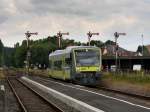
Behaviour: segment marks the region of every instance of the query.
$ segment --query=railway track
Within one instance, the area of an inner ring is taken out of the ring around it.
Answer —
[[[46,98],[42,96],[36,91],[31,88],[23,83],[19,80],[15,78],[7,78],[7,80],[10,86],[18,101],[20,105],[22,111],[25,112],[63,112],[63,110],[62,110],[54,104],[50,103]]]

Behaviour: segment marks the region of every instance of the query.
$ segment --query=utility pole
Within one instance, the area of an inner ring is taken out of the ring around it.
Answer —
[[[63,46],[61,44],[62,36],[65,35],[69,35],[69,32],[63,33],[62,34],[60,30],[57,34],[58,40],[58,47],[59,49]]]
[[[141,35],[142,39],[142,57],[144,54],[144,50],[143,39],[143,34]]]
[[[37,32],[33,33],[32,33],[28,31],[24,34],[26,35],[27,43],[27,75],[29,75],[29,69],[30,61],[29,63],[30,59],[31,53],[30,51],[29,42],[31,35],[38,35],[38,33]]]
[[[91,37],[94,35],[99,35],[99,33],[91,33],[90,31],[87,33],[88,37],[88,45],[90,46]]]
[[[120,35],[126,35],[126,33],[120,33],[116,32],[114,33],[115,39],[115,55],[116,53],[115,59],[116,71],[118,70],[118,48],[117,41]]]

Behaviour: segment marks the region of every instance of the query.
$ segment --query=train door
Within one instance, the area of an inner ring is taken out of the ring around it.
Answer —
[[[51,77],[53,73],[53,63],[52,59],[49,59],[49,76]]]
[[[71,71],[71,58],[65,58],[64,63],[64,73],[65,79],[70,79]]]

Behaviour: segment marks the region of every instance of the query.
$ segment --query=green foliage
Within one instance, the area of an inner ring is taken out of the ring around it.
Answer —
[[[14,57],[13,59],[14,48],[6,47],[4,47],[3,54],[4,56],[3,61],[3,65],[5,65],[9,67],[9,66],[13,66],[14,64]]]
[[[34,45],[36,46],[32,46],[31,49],[31,56],[30,63],[34,64],[33,65],[41,64],[43,67],[45,63],[46,66],[48,66],[48,61],[49,63],[48,58],[49,52],[50,52],[47,46],[45,45],[46,46],[42,45]]]
[[[105,45],[115,45],[115,42],[111,41],[112,40],[107,40],[105,43]]]
[[[47,38],[36,40],[35,41],[31,40],[29,42],[29,48],[31,53],[30,62],[33,66],[38,65],[40,64],[42,68],[43,67],[47,67],[49,63],[48,57],[49,53],[50,53],[58,49],[58,41],[56,36],[50,37],[52,36],[48,36]],[[4,47],[0,39],[0,66],[6,66],[10,67],[12,66],[20,68],[25,66],[25,63],[27,55],[27,41],[25,40],[24,39],[20,45],[18,42],[14,45],[14,48]],[[63,49],[67,47],[68,46],[79,46],[81,45],[86,46],[88,43],[75,42],[73,39],[62,39],[62,44],[61,48]],[[104,43],[100,41],[94,40],[92,40],[91,43],[91,45],[101,47],[105,44]],[[114,42],[109,40],[109,41],[106,42],[106,44],[113,44]]]
[[[3,48],[3,44],[1,40],[0,41],[0,52],[2,55]]]
[[[142,46],[138,46],[137,52],[143,53],[142,52]]]
[[[26,54],[27,50],[25,46],[19,46],[21,47],[17,47],[15,50],[14,55],[14,66],[17,67],[23,67],[24,66],[24,62],[26,58]]]
[[[29,48],[31,53],[30,62],[30,66],[37,66],[41,65],[41,68],[47,67],[49,63],[48,56],[50,55],[48,54],[56,50],[57,48],[58,50],[58,41],[56,36],[50,37],[49,35],[47,38],[36,40],[35,41],[31,40],[29,42]],[[25,40],[23,40],[21,45],[18,44],[20,43],[16,43],[14,46],[14,50],[12,54],[10,55],[12,56],[7,56],[7,62],[5,64],[8,66],[20,67],[24,67],[25,65],[25,63],[24,63],[26,59],[27,55],[27,41]],[[77,45],[81,45],[81,43],[79,42],[74,42],[74,40],[67,39],[63,39],[62,42],[62,49],[66,48],[68,46]]]
[[[149,56],[150,54],[146,46],[143,46],[143,49],[142,46],[138,46],[137,52],[140,52],[142,55],[142,48],[143,50],[143,55],[145,56]]]
[[[0,66],[3,66],[3,57],[4,59],[3,51],[4,47],[2,41],[0,39]]]
[[[103,42],[102,41],[92,40],[91,40],[90,44],[93,46],[101,47],[103,44]]]

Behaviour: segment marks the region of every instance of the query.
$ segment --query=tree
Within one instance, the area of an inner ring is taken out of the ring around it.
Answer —
[[[26,60],[26,56],[27,48],[25,46],[21,46],[17,48],[16,48],[14,52],[14,57],[15,65],[13,66],[18,67],[23,67],[24,65],[24,61]]]
[[[104,44],[103,43],[102,41],[95,40],[91,40],[90,44],[93,46],[96,45],[94,46],[100,47]]]
[[[143,56],[149,56],[150,54],[146,46],[143,46],[139,45],[137,51],[138,53],[139,51],[142,55],[142,49],[143,49]],[[142,48],[142,47],[143,47],[143,48]]]
[[[114,41],[108,40],[105,42],[105,45],[115,45],[116,43]]]
[[[5,66],[9,67],[14,65],[14,48],[6,47],[4,47],[3,53],[4,57],[3,60],[4,58],[3,62]]]
[[[47,48],[44,47],[46,46],[38,45],[37,46],[33,46],[31,50],[31,59],[30,63],[34,65],[38,65],[37,64],[39,65],[40,64],[43,69],[45,64],[47,67],[49,63],[48,64],[49,61],[48,60],[49,52]]]
[[[142,46],[140,46],[142,45],[138,46],[137,51],[138,52],[142,53]]]
[[[2,41],[0,39],[0,66],[3,66],[4,60],[4,56],[3,51],[4,47]]]

